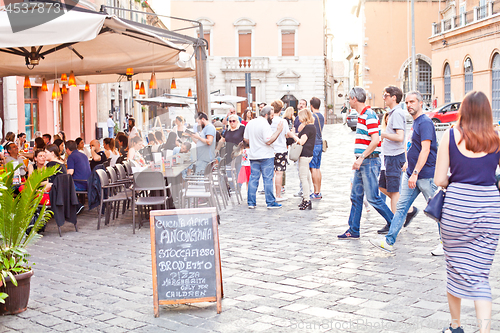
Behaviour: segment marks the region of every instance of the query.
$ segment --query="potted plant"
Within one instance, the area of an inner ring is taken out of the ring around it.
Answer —
[[[0,174],[0,286],[0,306],[0,314],[15,314],[26,310],[30,291],[30,280],[33,272],[28,261],[29,254],[26,248],[42,236],[37,233],[50,218],[52,213],[46,209],[45,204],[39,208],[44,188],[42,182],[52,175],[56,173],[57,167],[37,169],[30,176],[24,185],[24,189],[17,196],[13,184],[14,173],[20,166],[14,167],[12,163],[7,163],[4,172]],[[38,213],[38,217],[34,216]]]

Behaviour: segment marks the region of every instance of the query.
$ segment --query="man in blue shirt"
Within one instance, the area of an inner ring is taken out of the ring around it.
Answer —
[[[89,161],[86,155],[77,150],[77,146],[75,141],[70,140],[66,142],[66,149],[68,154],[67,165],[67,173],[72,175],[75,183],[75,189],[78,191],[87,191],[87,184],[86,180],[90,177],[91,171]],[[85,182],[79,181],[77,180],[85,180]]]
[[[90,176],[91,172],[90,166],[88,158],[85,154],[78,151],[76,142],[72,140],[66,141],[66,150],[68,155],[67,164],[67,173],[72,175],[74,180],[75,190],[78,191],[87,191],[87,180]],[[81,212],[83,208],[81,204],[77,211],[77,214]]]
[[[322,177],[320,169],[322,153],[323,151],[323,144],[322,133],[324,126],[325,121],[324,117],[319,110],[321,102],[319,98],[313,97],[310,101],[311,110],[313,114],[314,122],[316,129],[316,135],[314,148],[313,153],[313,157],[309,165],[311,173],[312,180],[314,187],[314,192],[310,196],[311,199],[322,199],[321,188]]]
[[[406,94],[406,103],[408,111],[414,120],[411,137],[411,145],[407,153],[407,166],[401,186],[401,192],[396,211],[390,225],[389,231],[385,238],[370,239],[371,244],[380,249],[391,252],[397,236],[402,227],[409,209],[420,193],[423,193],[426,200],[433,195],[437,188],[433,180],[437,153],[437,143],[435,129],[432,120],[423,113],[423,99],[421,93],[417,91],[413,91]]]

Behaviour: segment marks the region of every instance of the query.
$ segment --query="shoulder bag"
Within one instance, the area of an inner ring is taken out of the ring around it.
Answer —
[[[322,141],[322,151],[325,152],[327,151],[328,146],[327,141],[323,139],[323,140]],[[322,135],[322,133],[321,124],[318,116],[316,114],[316,119],[317,117],[318,121],[321,137],[323,138]]]
[[[294,143],[290,146],[289,153],[289,159],[295,162],[296,161],[298,160],[301,154],[303,147],[303,146],[296,143]]]
[[[444,202],[446,191],[446,189],[442,188],[440,190],[436,191],[436,192],[428,201],[427,206],[424,210],[425,215],[438,222],[441,220],[442,214],[442,209]]]

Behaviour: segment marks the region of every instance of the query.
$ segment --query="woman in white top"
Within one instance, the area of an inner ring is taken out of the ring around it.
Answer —
[[[107,158],[110,159],[110,166],[115,166],[116,162],[119,157],[119,153],[116,149],[114,139],[110,138],[106,138],[103,140],[103,144]]]

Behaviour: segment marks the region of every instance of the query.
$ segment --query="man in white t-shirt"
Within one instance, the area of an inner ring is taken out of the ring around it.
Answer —
[[[248,193],[247,197],[248,207],[253,210],[256,206],[256,194],[261,174],[263,179],[267,208],[272,209],[281,208],[281,204],[277,203],[272,189],[273,185],[274,157],[274,150],[272,145],[276,140],[284,127],[283,123],[279,123],[275,132],[272,132],[271,125],[274,114],[272,107],[266,106],[260,112],[260,117],[250,121],[246,127],[244,135],[244,141],[249,144],[249,158],[251,166],[251,173],[248,185]]]
[[[113,138],[114,136],[114,132],[115,122],[113,120],[113,116],[111,115],[109,115],[109,117],[107,121],[108,132],[108,136],[109,138]]]
[[[276,201],[280,202],[288,199],[282,195],[283,175],[286,170],[287,162],[287,156],[288,152],[286,142],[286,138],[296,136],[289,128],[287,121],[279,116],[280,113],[284,105],[281,100],[276,100],[270,104],[274,110],[274,115],[271,126],[272,132],[276,131],[279,123],[283,123],[283,129],[276,140],[273,145],[275,155],[274,162],[274,180],[276,197]]]

